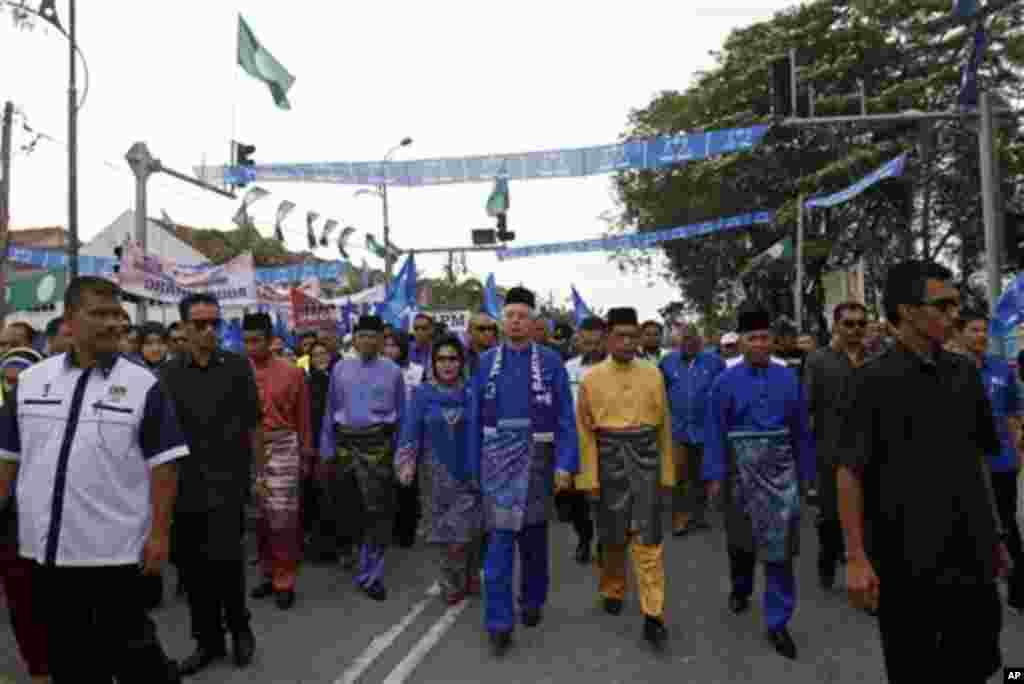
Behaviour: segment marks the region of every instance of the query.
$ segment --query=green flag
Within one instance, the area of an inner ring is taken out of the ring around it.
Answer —
[[[27,311],[37,307],[62,301],[66,284],[67,270],[59,269],[13,278],[8,283],[6,289],[6,301],[9,311]]]
[[[237,61],[244,71],[254,78],[268,84],[276,105],[281,109],[290,110],[291,106],[287,98],[287,93],[296,80],[258,41],[243,17],[239,14]]]
[[[383,246],[378,243],[372,235],[367,234],[365,242],[367,250],[371,252],[375,257],[382,259],[386,259],[387,253]]]
[[[501,214],[505,214],[509,211],[510,204],[509,187],[507,178],[499,176],[495,178],[495,184],[486,204],[486,211],[489,217],[495,217]]]

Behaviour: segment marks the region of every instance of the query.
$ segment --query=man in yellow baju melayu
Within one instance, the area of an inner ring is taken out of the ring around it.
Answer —
[[[589,371],[581,383],[577,403],[577,423],[580,442],[581,468],[576,487],[597,499],[597,523],[601,549],[599,590],[607,613],[617,615],[621,612],[625,590],[625,558],[627,544],[635,567],[644,622],[644,638],[657,648],[663,646],[668,636],[663,619],[665,588],[660,488],[671,488],[675,483],[670,413],[662,374],[655,365],[635,359],[639,332],[637,313],[633,308],[616,308],[607,313],[609,358]]]

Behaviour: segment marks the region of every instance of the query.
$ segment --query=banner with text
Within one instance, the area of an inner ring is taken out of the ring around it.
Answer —
[[[651,138],[583,148],[463,157],[403,161],[337,162],[257,165],[252,167],[194,166],[196,176],[214,184],[240,184],[258,182],[306,182],[363,185],[433,186],[460,183],[490,182],[499,177],[511,180],[582,177],[631,169],[655,169],[750,149],[759,143],[769,128],[766,124],[752,127],[720,130]]]
[[[309,295],[297,288],[291,290],[291,298],[292,312],[291,321],[293,329],[302,331],[311,330],[323,330],[332,331],[336,330],[339,318],[339,308]]]
[[[185,266],[166,259],[144,253],[137,243],[131,242],[125,246],[119,275],[116,279],[126,292],[149,299],[169,303],[175,303],[188,294],[201,292],[215,295],[222,305],[249,305],[257,303],[257,294],[253,256],[251,252],[245,253],[221,265]]]
[[[470,320],[473,314],[470,310],[430,310],[428,309],[421,312],[431,316],[434,320],[436,324],[445,324],[449,332],[463,334],[468,333]],[[414,321],[410,320],[409,325],[410,332]]]
[[[758,224],[768,224],[772,222],[775,211],[763,211],[750,214],[718,219],[697,224],[654,231],[571,242],[553,243],[501,249],[495,253],[499,261],[537,256],[547,256],[559,254],[569,254],[626,249],[642,249],[651,247],[662,242],[695,237],[729,229],[733,229]]]
[[[255,269],[255,280],[260,283],[293,283],[315,278],[322,280],[336,280],[348,272],[349,264],[343,261],[310,263],[279,267],[263,267]],[[45,269],[56,269],[67,268],[67,255],[60,251],[49,249],[10,246],[9,259],[13,262]],[[112,278],[117,259],[113,257],[103,257],[79,255],[79,274]],[[208,263],[195,265],[196,268],[211,267]]]

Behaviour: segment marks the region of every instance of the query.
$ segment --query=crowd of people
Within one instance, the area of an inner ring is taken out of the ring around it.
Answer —
[[[48,324],[40,352],[31,326],[11,322],[0,331],[0,505],[0,570],[19,652],[33,681],[175,682],[227,657],[246,668],[257,650],[247,603],[270,598],[285,612],[298,601],[302,559],[342,566],[369,600],[387,601],[387,549],[424,542],[437,549],[435,595],[452,606],[482,594],[491,649],[499,658],[512,644],[516,626],[539,627],[550,590],[550,525],[558,519],[575,529],[577,562],[597,565],[596,592],[609,616],[621,615],[627,589],[626,556],[633,562],[645,639],[656,649],[667,642],[665,537],[684,538],[712,530],[716,504],[723,512],[731,590],[723,601],[737,615],[749,610],[757,564],[764,566],[764,624],[767,643],[786,659],[798,656],[789,628],[798,597],[793,565],[809,500],[817,510],[817,580],[832,590],[842,565],[852,604],[877,616],[888,681],[984,682],[999,666],[1004,601],[1018,615],[1024,611],[1024,569],[1017,506],[1022,450],[1017,376],[1008,363],[988,353],[987,317],[961,309],[949,272],[933,264],[910,262],[890,267],[884,292],[885,322],[870,319],[863,304],[848,301],[835,309],[830,339],[818,341],[755,306],[740,312],[736,330],[708,340],[692,322],[639,321],[635,308],[616,308],[573,327],[538,316],[534,294],[521,286],[507,292],[501,322],[479,313],[464,337],[440,328],[429,314],[416,314],[411,334],[366,314],[344,340],[331,331],[300,331],[294,350],[275,334],[268,314],[247,314],[243,320],[244,356],[220,348],[221,309],[213,296],[193,293],[180,302],[178,324],[132,323],[113,283],[94,277],[75,278],[65,291],[65,315]],[[150,614],[163,600],[164,564],[176,566],[177,592],[186,597],[196,649],[180,662],[167,658]],[[249,510],[255,510],[260,582],[247,591],[245,538]]]

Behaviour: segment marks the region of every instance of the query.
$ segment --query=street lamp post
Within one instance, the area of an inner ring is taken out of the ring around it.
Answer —
[[[387,190],[387,174],[385,169],[382,182],[379,187],[380,196],[382,200],[383,233],[385,256],[385,261],[386,287],[390,287],[393,269],[393,263],[390,248],[390,236],[389,213]],[[389,162],[393,154],[402,148],[412,144],[412,139],[408,137],[401,139],[399,144],[392,148],[384,157],[384,162]]]

